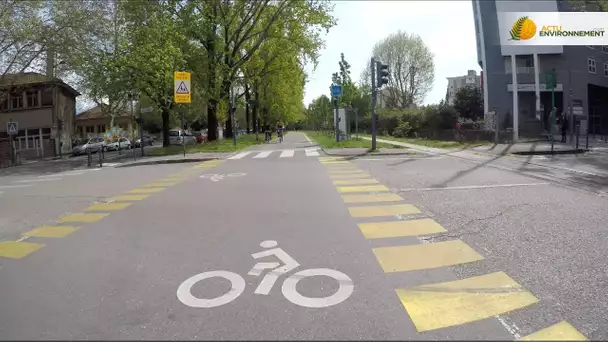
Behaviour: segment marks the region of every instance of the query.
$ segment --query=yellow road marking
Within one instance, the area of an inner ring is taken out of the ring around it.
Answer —
[[[359,218],[388,216],[405,215],[418,214],[422,212],[414,206],[410,204],[402,204],[400,205],[369,206],[355,207],[349,207],[348,209],[352,217]]]
[[[141,186],[142,188],[155,187],[164,187],[173,186],[179,183],[180,182],[172,181],[174,182],[166,181],[157,181],[159,182],[149,183]]]
[[[398,246],[374,248],[373,251],[384,272],[388,273],[427,269],[443,267],[473,262],[483,260],[484,258],[461,240],[453,240],[442,242],[405,246]]]
[[[143,188],[139,189],[135,189],[128,192],[130,194],[148,194],[157,193],[162,191],[166,188]]]
[[[321,157],[320,156],[319,161],[323,162],[324,161],[331,161],[340,160],[344,160],[347,158],[343,157]]]
[[[326,165],[341,164],[350,164],[350,161],[340,160],[337,160],[333,161],[321,161],[321,163]]]
[[[549,327],[536,332],[521,338],[518,340],[535,341],[587,341],[586,337],[566,321],[562,321]]]
[[[120,196],[116,196],[109,199],[109,201],[117,201],[115,202],[124,201],[138,201],[146,199],[150,195],[118,195]]]
[[[25,242],[5,241],[0,243],[0,257],[15,259],[20,259],[41,248],[45,246],[44,244]]]
[[[331,175],[339,175],[356,174],[360,174],[364,172],[365,171],[357,170],[328,170],[328,174]]]
[[[502,314],[528,306],[538,302],[537,298],[518,284],[502,271],[490,274],[449,282],[421,286],[409,289],[396,289],[397,295],[419,332],[428,331],[472,322]]]
[[[341,187],[337,187],[337,190],[342,193],[355,192],[363,192],[384,191],[389,191],[389,190],[386,186],[382,185],[370,185],[368,186],[361,186]]]
[[[21,235],[32,237],[53,238],[61,238],[69,235],[81,227],[69,226],[41,226],[34,229]]]
[[[379,194],[351,195],[343,195],[342,198],[345,203],[362,203],[383,202],[388,202],[401,201],[404,199],[397,194],[389,193],[383,193]]]
[[[362,172],[363,173],[355,174],[333,174],[335,175],[330,174],[329,177],[332,179],[347,179],[366,178],[371,177],[368,173]]]
[[[385,238],[394,237],[415,236],[447,232],[439,223],[432,219],[426,218],[424,219],[401,221],[382,222],[368,223],[362,223],[358,225],[366,239]]]
[[[376,184],[380,183],[377,180],[373,179],[354,179],[352,180],[339,180],[333,181],[334,186],[335,185],[351,185],[370,184]]]
[[[78,213],[76,214],[72,214],[64,216],[58,219],[57,222],[62,223],[93,223],[98,221],[110,215],[106,213]]]
[[[110,211],[121,210],[131,205],[131,203],[125,202],[119,202],[115,203],[98,203],[91,206],[86,209],[85,211]]]

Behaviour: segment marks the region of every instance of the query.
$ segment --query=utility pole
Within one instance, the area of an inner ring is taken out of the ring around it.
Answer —
[[[410,91],[411,95],[409,101],[411,103],[407,104],[410,105],[410,106],[414,104],[414,77],[415,69],[417,69],[413,66],[410,66]]]
[[[370,66],[371,80],[372,102],[372,109],[371,113],[372,123],[372,145],[371,149],[374,150],[376,149],[376,129],[377,131],[376,122],[376,86],[375,82],[376,72],[376,61],[372,56]]]

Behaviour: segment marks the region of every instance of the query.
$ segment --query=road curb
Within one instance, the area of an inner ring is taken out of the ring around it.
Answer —
[[[333,153],[328,152],[325,148],[321,148],[326,155],[333,156],[353,157],[364,156],[395,156],[410,155],[419,154],[417,153],[406,152],[402,153],[376,153],[370,152],[355,154]]]
[[[183,159],[171,159],[161,160],[145,161],[128,163],[122,164],[115,166],[116,168],[129,167],[140,166],[145,165],[168,164],[189,163],[198,162],[202,162],[212,160],[217,160],[222,158],[187,158]]]

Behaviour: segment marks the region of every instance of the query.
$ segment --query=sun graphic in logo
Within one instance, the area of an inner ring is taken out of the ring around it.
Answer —
[[[528,40],[535,36],[537,28],[535,24],[529,17],[525,16],[518,19],[514,24],[510,32],[511,38],[510,40]]]

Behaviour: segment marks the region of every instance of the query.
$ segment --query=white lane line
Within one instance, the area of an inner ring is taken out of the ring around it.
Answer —
[[[22,236],[22,237],[16,240],[16,242],[21,242],[29,238],[28,236]]]
[[[233,156],[228,158],[229,159],[240,159],[246,156],[252,152],[250,151],[248,152],[242,152],[237,154]]]
[[[403,160],[431,160],[444,159],[448,157],[387,157],[385,158],[355,158],[355,160],[368,161],[378,161]]]
[[[311,139],[304,133],[304,135],[308,143],[312,143]]]
[[[0,186],[0,189],[20,188],[28,187],[32,187],[34,185],[32,184],[25,184],[23,185],[10,185]]]
[[[396,189],[401,192],[412,191],[430,191],[453,190],[462,190],[481,189],[496,188],[513,187],[532,186],[547,185],[551,183],[526,183],[524,184],[502,184],[492,185],[470,186],[444,187],[426,188],[418,188]]]
[[[309,149],[305,149],[305,153],[307,157],[314,156],[320,156],[319,153],[316,148],[311,148]]]
[[[44,182],[60,180],[63,178],[44,178],[42,179],[26,180],[16,181],[12,183],[33,183]]]
[[[285,150],[280,154],[280,158],[293,157],[295,152],[295,150]]]
[[[265,158],[269,156],[273,151],[264,151],[259,153],[255,156],[253,158],[257,159],[261,158]]]

